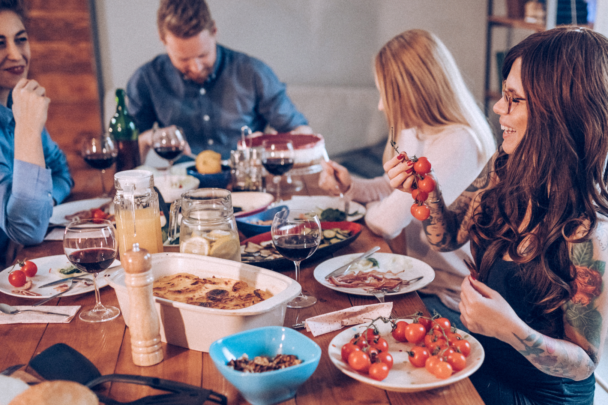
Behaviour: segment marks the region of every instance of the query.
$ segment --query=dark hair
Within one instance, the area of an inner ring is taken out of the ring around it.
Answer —
[[[572,282],[577,274],[568,253],[568,243],[580,243],[587,239],[597,223],[597,211],[608,214],[608,192],[606,188],[606,160],[608,153],[608,38],[589,29],[574,27],[561,27],[551,30],[533,34],[511,49],[505,59],[502,74],[507,77],[513,64],[518,58],[522,59],[521,75],[528,116],[526,132],[511,156],[500,151],[495,164],[495,171],[500,181],[496,186],[483,194],[471,228],[472,249],[476,268],[480,273],[480,280],[485,280],[492,265],[506,253],[521,266],[520,276],[529,293],[527,298],[539,318],[544,320],[545,332],[563,333],[560,308],[575,292]],[[574,233],[584,221],[589,221],[589,229],[581,235]],[[520,250],[525,244],[529,241],[524,253]],[[524,220],[529,210],[530,217]]]
[[[0,0],[0,11],[11,11],[18,15],[23,22],[27,19],[27,9],[24,3],[24,0]]]
[[[161,38],[164,39],[167,31],[180,38],[189,38],[198,34],[207,28],[211,32],[215,27],[215,23],[211,16],[208,6],[204,0],[161,0],[157,15],[157,24],[159,32]]]

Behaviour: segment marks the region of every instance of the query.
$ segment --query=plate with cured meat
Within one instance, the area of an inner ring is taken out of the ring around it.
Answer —
[[[106,219],[113,220],[113,206],[111,198],[95,198],[91,199],[74,201],[58,205],[53,208],[53,213],[49,221],[50,225],[62,226],[66,226],[76,217],[83,219],[92,218],[95,209],[99,209],[106,214]]]
[[[388,291],[386,295],[392,295],[403,294],[420,289],[432,282],[435,277],[435,273],[431,266],[419,260],[408,256],[389,253],[375,253],[369,258],[352,265],[347,272],[339,276],[325,279],[328,274],[358,257],[362,253],[357,253],[335,257],[324,262],[317,266],[314,271],[314,277],[318,282],[327,287],[341,292],[358,295],[373,296],[371,290],[384,288]]]

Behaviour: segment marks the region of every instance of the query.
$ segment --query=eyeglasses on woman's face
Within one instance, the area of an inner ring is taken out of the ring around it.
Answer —
[[[513,104],[513,103],[518,104],[522,101],[526,101],[526,99],[525,98],[517,97],[514,96],[511,91],[507,90],[506,85],[506,80],[504,80],[502,86],[502,96],[506,101],[508,105],[507,113],[508,115],[511,111]]]

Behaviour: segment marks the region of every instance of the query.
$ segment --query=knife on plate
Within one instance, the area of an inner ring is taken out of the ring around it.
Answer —
[[[362,260],[367,258],[380,249],[380,246],[376,246],[361,255],[350,262],[342,266],[328,274],[325,277],[326,280],[332,277],[335,277],[341,275],[347,271],[352,265]]]
[[[64,283],[68,283],[72,280],[89,281],[94,281],[90,278],[89,278],[85,275],[78,275],[80,276],[68,277],[70,278],[65,278],[48,283],[38,287],[39,288],[44,288],[57,285]]]

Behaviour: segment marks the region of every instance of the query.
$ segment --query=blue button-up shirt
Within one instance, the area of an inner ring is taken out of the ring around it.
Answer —
[[[15,122],[11,109],[0,104],[0,263],[4,262],[9,239],[24,245],[38,244],[44,239],[53,208],[53,199],[58,203],[62,202],[69,194],[74,182],[70,175],[65,155],[44,129],[41,135],[46,168],[19,160],[14,159],[14,144]]]
[[[212,72],[204,83],[200,84],[187,79],[174,67],[166,54],[160,55],[138,69],[128,82],[127,93],[129,98],[128,111],[135,121],[140,132],[151,129],[155,121],[162,127],[176,125],[182,128],[193,153],[198,154],[201,150],[211,149],[221,153],[224,159],[229,158],[230,150],[234,150],[241,135],[241,128],[246,125],[253,131],[263,131],[268,124],[279,132],[288,132],[299,126],[308,124],[307,120],[295,107],[286,93],[285,86],[268,66],[260,60],[217,44],[217,58]]]

